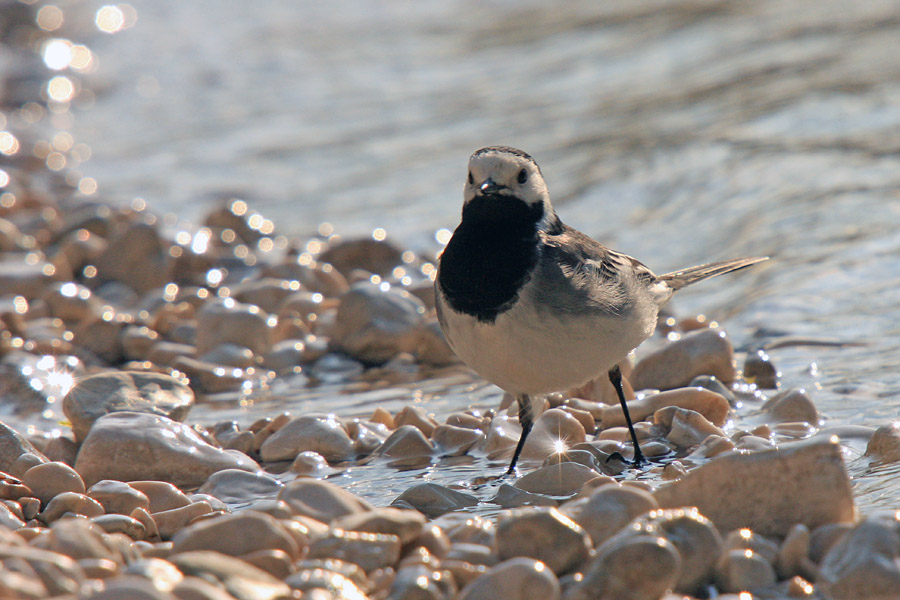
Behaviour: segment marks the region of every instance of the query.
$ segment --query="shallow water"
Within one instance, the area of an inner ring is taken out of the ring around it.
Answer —
[[[637,257],[659,272],[709,260],[745,255],[769,255],[771,263],[680,292],[672,308],[679,314],[705,312],[721,322],[739,348],[749,349],[783,336],[854,342],[853,346],[796,345],[769,351],[786,384],[809,388],[827,424],[884,425],[900,414],[900,86],[900,5],[896,2],[760,2],[677,0],[646,3],[574,1],[559,7],[539,2],[343,3],[338,11],[330,3],[216,2],[169,3],[134,0],[135,25],[111,36],[92,27],[97,2],[62,2],[68,35],[90,46],[100,66],[84,80],[94,100],[77,104],[69,131],[93,153],[79,169],[97,180],[101,196],[118,202],[144,197],[152,210],[197,222],[217,198],[234,194],[246,198],[285,234],[308,234],[326,220],[345,236],[366,235],[379,226],[402,245],[436,252],[435,230],[456,226],[466,157],[476,148],[493,143],[523,147],[539,160],[564,221]],[[414,372],[400,385],[387,380],[366,392],[339,382],[308,388],[300,381],[275,383],[271,392],[253,390],[244,403],[201,407],[191,416],[196,423],[235,417],[245,423],[276,412],[318,410],[363,417],[379,404],[391,410],[420,401],[441,417],[463,406],[496,407],[501,393],[464,373],[453,372],[418,380]],[[384,476],[382,469],[357,469],[341,476],[342,484],[385,504],[417,477],[449,483],[485,469],[476,463]],[[872,469],[852,446],[847,452],[861,507],[895,507],[900,490],[895,465]]]

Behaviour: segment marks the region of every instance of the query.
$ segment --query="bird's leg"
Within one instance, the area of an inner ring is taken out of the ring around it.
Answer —
[[[506,474],[509,475],[514,473],[516,465],[524,445],[526,439],[532,428],[533,424],[532,405],[531,398],[527,395],[522,394],[516,396],[519,412],[519,421],[522,428],[522,432],[518,442],[511,462]]]
[[[634,455],[633,462],[634,466],[641,466],[645,461],[644,457],[639,445],[626,402],[622,381],[622,375],[619,366],[616,365],[608,371],[609,378],[615,389],[617,394],[627,423],[634,449]]]

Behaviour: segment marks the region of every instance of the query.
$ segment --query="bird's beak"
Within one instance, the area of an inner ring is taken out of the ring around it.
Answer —
[[[497,184],[490,178],[488,178],[479,186],[479,190],[483,195],[486,194],[496,193],[500,190],[505,188],[505,186]]]

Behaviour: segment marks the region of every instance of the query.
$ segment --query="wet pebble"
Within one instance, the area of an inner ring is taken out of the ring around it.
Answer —
[[[660,349],[642,358],[637,364],[629,379],[635,389],[652,389],[667,390],[687,386],[694,377],[701,375],[711,375],[728,385],[736,380],[733,350],[730,341],[723,330],[708,328],[685,334],[681,339],[667,344]]]
[[[484,433],[479,429],[466,428],[447,424],[443,424],[436,427],[431,437],[432,442],[436,445],[442,456],[457,456],[465,454],[471,448],[485,439]]]
[[[233,344],[247,348],[256,354],[263,355],[270,349],[272,342],[271,338],[273,325],[269,320],[269,315],[254,305],[237,302],[231,299],[217,299],[206,303],[197,314],[197,329],[196,348],[201,355],[223,344]]]
[[[561,453],[575,445],[585,441],[586,435],[584,428],[580,421],[570,414],[560,409],[551,409],[544,412],[535,422],[532,430],[525,443],[522,453],[523,457],[538,460],[542,460],[551,455]]]
[[[162,416],[131,412],[116,412],[101,417],[94,423],[79,452],[75,467],[86,483],[91,485],[103,479],[130,480],[160,480],[183,486],[199,486],[214,472],[231,468],[255,471],[259,468],[248,456],[231,451],[224,451],[207,443],[191,428]],[[155,460],[147,461],[147,455],[152,455]],[[109,456],[116,456],[115,462],[109,460]]]
[[[743,378],[750,383],[755,383],[758,388],[763,389],[778,389],[781,373],[772,362],[768,354],[763,350],[748,353],[743,368]]]
[[[77,440],[84,440],[94,422],[99,418],[109,413],[124,411],[142,412],[164,416],[175,421],[183,421],[194,403],[194,394],[186,384],[171,376],[151,372],[129,371],[104,372],[78,380],[63,399],[63,411],[71,424]]]
[[[701,414],[695,411],[672,406],[660,410],[654,413],[653,422],[667,429],[666,439],[678,447],[687,448],[698,445],[710,435],[724,436],[724,432],[714,425]]]
[[[308,451],[303,451],[296,456],[291,465],[290,471],[300,476],[315,477],[322,477],[328,472],[330,468],[326,459],[316,452]]]
[[[383,364],[401,352],[414,353],[419,341],[419,330],[425,323],[424,315],[425,311],[424,305],[417,298],[401,290],[390,289],[386,291],[375,285],[367,283],[358,283],[342,296],[335,326],[331,332],[331,343],[334,348],[366,364]]]
[[[336,519],[331,523],[333,528],[361,532],[387,534],[397,536],[402,545],[407,545],[418,537],[426,524],[426,518],[421,512],[414,510],[404,510],[391,507],[382,507],[371,511],[352,514]]]
[[[660,486],[654,494],[661,507],[695,506],[721,529],[729,530],[747,527],[764,535],[784,536],[795,523],[803,523],[812,528],[825,523],[853,521],[855,510],[849,479],[844,467],[839,446],[826,442],[800,444],[780,449],[749,454],[728,454],[691,471],[681,479]]]
[[[377,454],[391,460],[391,465],[396,467],[428,464],[435,451],[434,445],[423,434],[421,430],[411,425],[402,425],[395,429],[376,451]]]
[[[23,436],[17,431],[0,421],[0,471],[15,477],[22,477],[27,470],[36,464],[48,462],[46,458]],[[34,460],[28,458],[29,454]]]
[[[148,480],[146,481],[134,481],[124,484],[144,495],[150,505],[146,507],[149,512],[156,513],[183,507],[191,503],[190,499],[174,485],[163,481]],[[98,498],[98,501],[103,501]]]
[[[47,504],[57,495],[64,492],[73,492],[84,495],[85,486],[79,474],[68,465],[58,462],[49,462],[37,465],[26,471],[22,478],[23,483],[31,489],[34,496],[41,500],[42,504]]]
[[[567,599],[578,600],[657,600],[676,583],[680,569],[681,560],[678,552],[670,542],[662,537],[649,535],[614,536],[597,549],[597,556],[585,567],[583,579],[567,595]]]
[[[255,473],[237,469],[225,469],[212,474],[197,491],[200,494],[208,494],[227,504],[238,505],[244,505],[261,498],[274,498],[285,484],[272,476],[260,471]]]
[[[839,541],[833,545],[822,560],[820,576],[817,580],[832,599],[839,600],[853,600],[890,598],[895,597],[900,586],[900,534],[895,513],[873,515],[860,521]]]
[[[479,500],[473,495],[461,492],[433,483],[420,483],[412,486],[402,493],[393,501],[392,505],[405,508],[414,508],[430,518],[434,518],[449,512],[477,505]]]
[[[550,569],[542,562],[523,557],[516,557],[491,567],[483,576],[477,578],[463,589],[459,596],[460,600],[496,600],[500,598],[507,600],[530,600],[534,598],[545,600],[558,600],[560,596],[560,587],[558,579]]]
[[[334,558],[355,564],[367,572],[395,565],[399,559],[401,547],[400,540],[396,535],[332,529],[328,535],[314,540],[310,545],[307,557],[312,559],[319,558]]]
[[[103,507],[96,501],[82,494],[74,492],[62,492],[54,497],[46,506],[38,516],[41,521],[49,524],[62,516],[66,513],[70,513],[92,517],[104,514]]]
[[[502,484],[494,497],[489,501],[505,508],[512,508],[524,506],[548,506],[553,507],[558,506],[559,501],[547,495],[533,493],[522,490],[507,484]]]
[[[283,501],[288,505],[295,515],[302,515],[310,517],[324,523],[328,523],[337,518],[356,513],[372,511],[374,507],[367,501],[329,482],[310,479],[299,479],[289,483],[279,492],[278,499]]]
[[[156,524],[159,536],[164,540],[170,540],[177,533],[194,520],[214,512],[212,507],[208,502],[202,501],[197,501],[182,507],[152,513],[152,517]]]
[[[877,428],[867,444],[865,455],[876,459],[885,463],[895,462],[900,460],[900,423],[895,422]]]
[[[265,461],[294,460],[300,452],[314,451],[330,462],[338,462],[354,458],[356,454],[353,442],[339,418],[332,414],[315,413],[295,417],[265,440],[260,447],[260,456]]]
[[[142,540],[146,538],[147,534],[147,530],[143,523],[131,517],[120,514],[105,514],[91,518],[91,522],[99,527],[106,533],[121,533],[135,540]]]
[[[590,538],[583,528],[574,521],[554,508],[527,507],[512,510],[498,522],[495,542],[498,556],[501,561],[520,556],[533,558],[542,562],[558,575],[572,571],[585,561],[592,546]]]
[[[772,424],[776,423],[801,422],[817,425],[820,419],[818,412],[809,394],[803,388],[790,388],[772,396],[760,409],[765,416],[765,422]]]
[[[744,550],[736,549],[725,552],[720,559],[716,566],[716,581],[718,588],[725,592],[736,593],[747,591],[753,592],[773,586],[776,581],[776,574],[770,562],[764,557],[748,549]]]
[[[278,520],[268,515],[249,510],[238,513],[222,515],[187,526],[176,534],[172,539],[174,553],[208,550],[232,556],[240,556],[261,550],[281,550],[295,560],[301,556],[301,548],[293,537],[280,524]]]
[[[700,388],[679,388],[645,396],[628,403],[629,411],[634,423],[645,419],[661,409],[672,406],[695,411],[701,414],[710,422],[719,427],[724,425],[729,414],[730,406],[724,397],[714,392]],[[599,415],[600,427],[604,429],[625,425],[625,419],[621,407],[617,405],[602,408]]]
[[[530,472],[519,479],[514,485],[524,491],[552,496],[567,496],[577,493],[586,482],[601,475],[589,467],[573,462],[564,462],[558,464],[545,466]]]
[[[587,531],[596,547],[601,544],[619,531],[635,518],[658,508],[657,500],[648,492],[632,487],[614,484],[601,486],[586,498],[563,505],[562,511],[569,515]]]

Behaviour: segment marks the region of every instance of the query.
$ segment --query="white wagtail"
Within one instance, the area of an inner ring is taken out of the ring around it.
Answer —
[[[627,408],[618,363],[655,331],[659,310],[676,291],[689,284],[760,262],[767,258],[742,258],[697,266],[657,276],[637,259],[614,251],[562,223],[554,211],[540,168],[528,153],[509,147],[486,147],[475,152],[469,160],[461,222],[441,255],[435,287],[438,318],[447,339],[456,354],[477,373],[516,397],[522,431],[508,471],[512,474],[534,420],[533,400],[541,400],[543,395],[578,387],[606,371],[617,392],[628,426],[634,448],[634,463],[640,465],[644,460]]]

